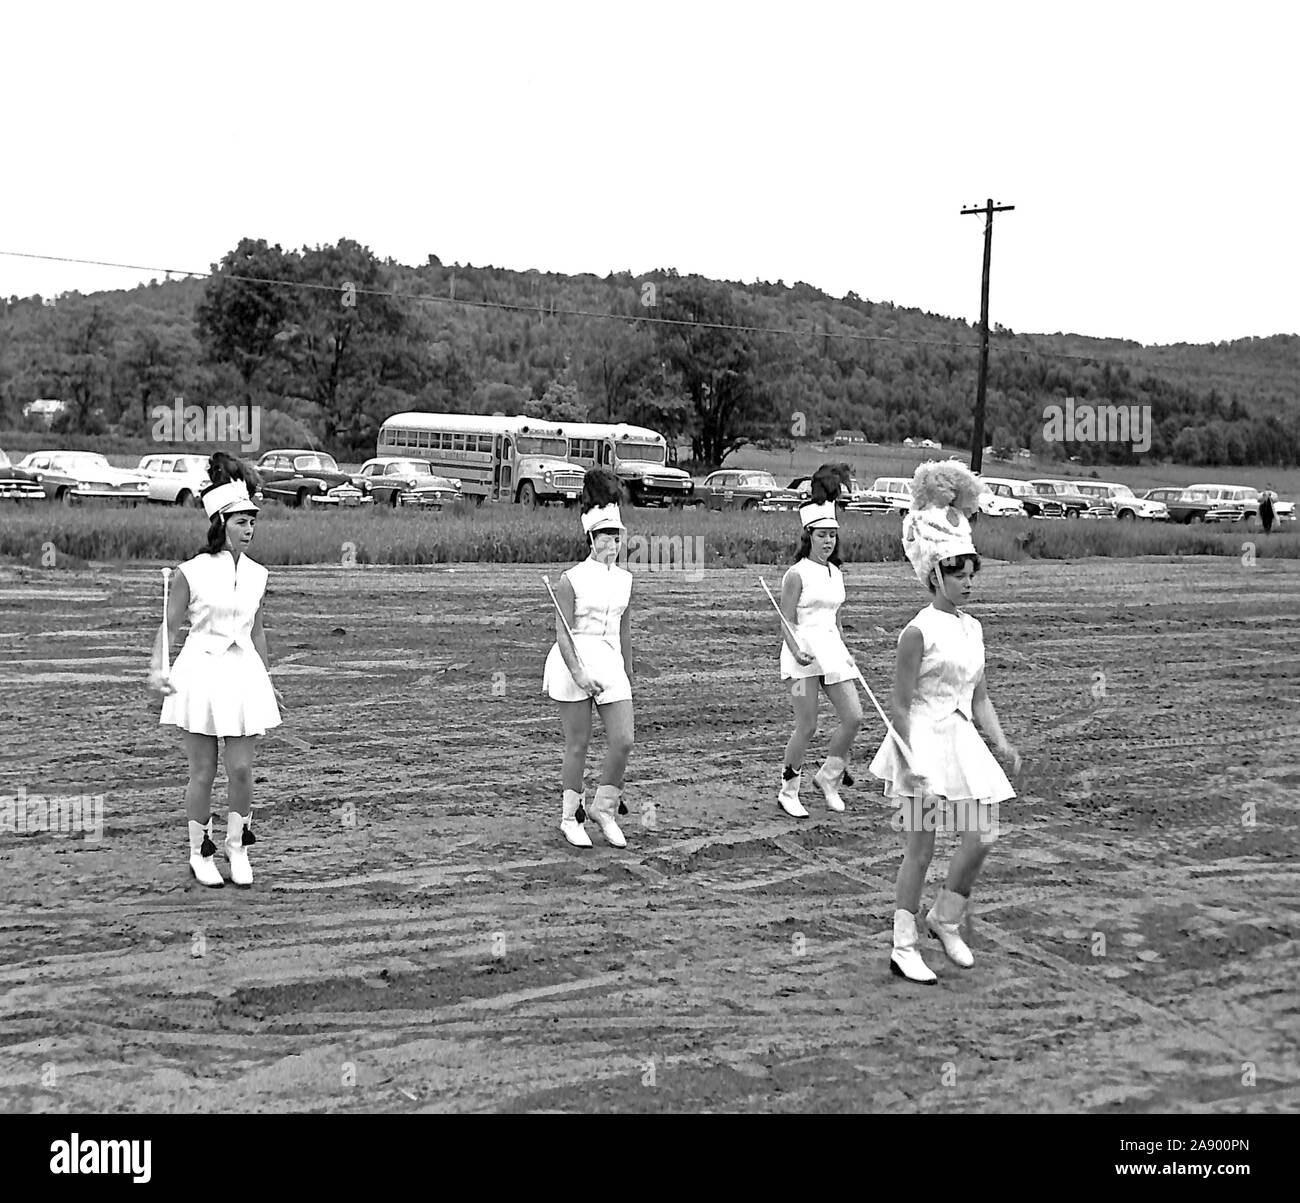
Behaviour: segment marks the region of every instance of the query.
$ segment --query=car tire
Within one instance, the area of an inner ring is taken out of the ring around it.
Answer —
[[[1204,524],[1204,515],[1200,514],[1192,514],[1185,520],[1185,524],[1189,525],[1194,523],[1197,524]]]
[[[302,509],[311,508],[313,501],[312,493],[309,490],[303,489],[296,494],[296,507]]]
[[[1136,517],[1134,511],[1125,509],[1120,511],[1117,516],[1120,521],[1134,521]]]
[[[520,487],[517,498],[519,504],[531,509],[535,509],[539,508],[539,503],[535,489],[531,482],[526,481]]]
[[[401,508],[402,504],[399,493],[396,489],[390,494],[389,507],[395,510],[396,509]]]
[[[754,510],[758,508],[758,502],[752,498],[744,501],[740,508],[743,510]]]
[[[56,502],[65,507],[71,507],[74,503],[74,498],[71,489],[65,487],[57,490],[55,497]]]
[[[179,507],[183,507],[194,504],[195,499],[189,490],[181,490],[178,494],[175,501],[175,505]]]
[[[1080,511],[1076,508],[1067,508],[1065,517],[1069,520],[1077,520],[1080,516]]]

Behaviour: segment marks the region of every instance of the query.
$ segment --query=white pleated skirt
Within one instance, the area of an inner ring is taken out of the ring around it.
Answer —
[[[621,653],[601,637],[579,634],[574,636],[574,643],[588,673],[604,687],[594,699],[597,704],[631,700],[632,690]],[[577,685],[567,667],[557,644],[553,644],[545,661],[543,681],[543,690],[552,700],[570,702],[588,700],[592,697]]]
[[[799,641],[816,659],[809,665],[800,665],[784,641],[781,646],[780,667],[782,679],[821,677],[827,685],[854,680],[857,675],[848,650],[837,627],[796,629],[795,633]]]
[[[235,645],[219,655],[211,655],[188,646],[183,647],[172,668],[170,679],[175,691],[163,699],[160,725],[173,725],[190,732],[223,738],[260,735],[281,724],[282,720],[267,670],[256,651]]]
[[[958,710],[938,722],[916,719],[912,721],[909,744],[918,773],[925,777],[929,793],[953,802],[973,800],[984,803],[997,803],[1016,797],[1009,780],[979,734],[973,722]],[[906,762],[891,738],[887,735],[870,766],[870,772],[884,782],[884,796],[890,799],[912,796],[901,789]]]

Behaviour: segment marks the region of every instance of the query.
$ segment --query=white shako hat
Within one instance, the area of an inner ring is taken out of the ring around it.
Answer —
[[[258,512],[259,508],[249,497],[246,484],[242,481],[231,481],[210,489],[201,495],[206,514],[211,518],[219,514],[227,515],[240,512]]]
[[[805,503],[798,508],[803,528],[807,530],[820,529],[838,529],[839,525],[836,513],[836,505],[832,500],[822,503]]]
[[[618,505],[613,503],[593,508],[580,515],[584,532],[588,534],[596,530],[614,528],[625,532],[626,529],[621,520]]]
[[[973,544],[970,523],[964,514],[954,506],[930,506],[919,510],[913,509],[904,521],[902,539],[904,551],[911,563],[921,584],[928,585],[931,574],[941,561],[965,554],[978,554]]]

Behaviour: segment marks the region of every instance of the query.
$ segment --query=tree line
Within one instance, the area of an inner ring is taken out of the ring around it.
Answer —
[[[969,447],[978,363],[978,331],[964,321],[849,295],[836,299],[807,284],[737,283],[680,275],[670,269],[595,277],[443,264],[435,255],[416,268],[382,260],[352,240],[295,251],[245,238],[202,280],[157,281],[125,291],[9,299],[0,306],[0,429],[22,426],[22,407],[39,396],[67,402],[54,433],[147,433],[155,405],[252,403],[263,406],[263,432],[278,442],[301,442],[304,433],[346,458],[370,454],[383,418],[406,408],[635,422],[690,443],[696,466],[710,467],[747,441],[786,445],[796,438],[829,439],[838,428],[858,429],[875,443],[929,437],[955,448]],[[1153,457],[1209,466],[1295,465],[1300,454],[1300,337],[1283,335],[1218,344],[1157,347],[1064,334],[1022,336],[998,326],[992,336],[985,442],[1093,463],[1137,462],[1130,444],[1044,442],[1044,410],[1068,397],[1099,405],[1150,405]]]

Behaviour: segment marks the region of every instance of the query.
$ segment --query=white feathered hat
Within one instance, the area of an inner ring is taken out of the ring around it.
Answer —
[[[902,541],[905,554],[911,563],[921,584],[927,587],[932,573],[941,561],[965,554],[977,555],[967,515],[977,508],[981,487],[975,476],[961,464],[952,461],[926,463],[918,466],[913,478],[910,510],[903,524]]]

